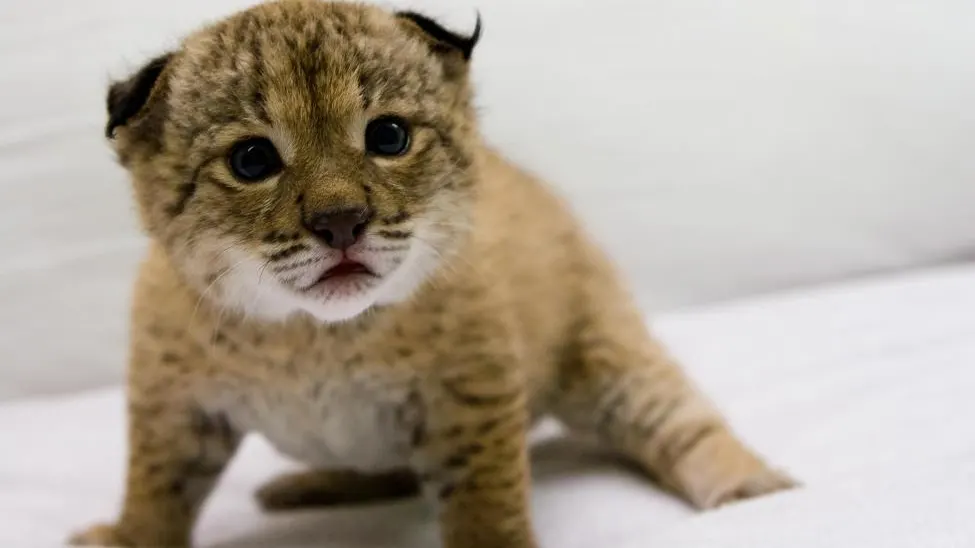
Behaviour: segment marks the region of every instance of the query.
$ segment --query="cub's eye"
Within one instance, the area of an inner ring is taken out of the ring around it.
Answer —
[[[403,119],[392,116],[384,116],[371,121],[366,128],[365,145],[367,152],[380,156],[398,156],[407,152],[411,141],[408,123]]]
[[[283,166],[280,156],[272,143],[267,138],[250,138],[236,143],[231,151],[228,159],[231,170],[236,178],[243,182],[258,182],[268,178],[280,172]]]

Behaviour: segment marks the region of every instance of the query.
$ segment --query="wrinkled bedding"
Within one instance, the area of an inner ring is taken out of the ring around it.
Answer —
[[[651,323],[747,440],[806,484],[801,490],[698,515],[598,453],[541,433],[535,453],[535,519],[545,548],[644,547],[829,547],[940,548],[975,546],[975,340],[975,265],[859,281],[822,289],[771,296],[662,316]],[[0,546],[58,546],[71,529],[114,515],[120,496],[124,456],[122,391],[117,388],[56,398],[0,405]],[[261,515],[252,499],[253,488],[276,472],[293,466],[256,438],[248,440],[204,512],[196,537],[200,547],[317,546],[330,548],[435,547],[433,511],[421,502],[274,516]]]

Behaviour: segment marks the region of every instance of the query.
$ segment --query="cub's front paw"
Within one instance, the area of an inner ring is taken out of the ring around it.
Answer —
[[[798,483],[786,474],[770,467],[729,433],[722,433],[702,442],[676,465],[674,474],[679,484],[677,488],[692,504],[701,509],[712,509],[729,503],[761,496],[798,487]]]
[[[106,524],[99,524],[74,534],[69,539],[69,545],[76,546],[121,547],[134,547],[135,545],[129,542],[120,535],[117,529],[114,525]]]

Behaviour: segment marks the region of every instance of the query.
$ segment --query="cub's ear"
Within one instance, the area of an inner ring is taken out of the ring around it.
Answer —
[[[471,36],[464,36],[453,32],[445,28],[437,22],[430,18],[415,12],[403,11],[396,14],[412,31],[422,35],[430,45],[434,52],[446,55],[455,54],[460,54],[465,62],[470,60],[474,50],[480,39],[482,30],[482,23],[480,13],[478,13],[475,28]]]
[[[174,53],[168,53],[154,59],[149,62],[127,80],[119,81],[112,84],[109,89],[107,99],[108,121],[106,128],[106,137],[114,138],[116,128],[124,126],[144,109],[150,100],[162,73],[173,57]]]

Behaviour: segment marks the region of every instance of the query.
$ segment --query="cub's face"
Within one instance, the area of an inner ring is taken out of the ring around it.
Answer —
[[[449,32],[419,15],[394,13],[358,4],[294,0],[259,5],[191,35],[179,50],[154,60],[128,80],[113,85],[109,94],[109,132],[122,164],[130,171],[142,219],[150,235],[163,247],[184,280],[217,304],[266,318],[282,318],[302,310],[326,322],[349,319],[372,307],[406,299],[463,240],[474,190],[477,140],[466,67],[478,33],[468,39]]]

